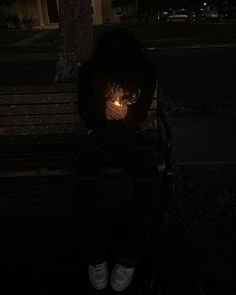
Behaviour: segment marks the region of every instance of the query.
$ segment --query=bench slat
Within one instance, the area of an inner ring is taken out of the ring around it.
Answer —
[[[38,125],[45,126],[43,125],[47,125],[62,124],[60,125],[67,124],[79,124],[81,120],[78,114],[68,114],[60,115],[56,114],[52,114],[50,115],[43,115],[17,116],[9,116],[0,118],[1,126],[1,127],[14,126],[21,126],[34,125],[34,126]]]
[[[58,129],[57,133],[62,133],[69,129],[70,130],[76,130],[81,128],[85,129],[84,123],[78,114],[52,114],[48,115],[32,115],[12,116],[0,117],[0,135],[14,135],[37,134],[41,134],[45,128],[45,133],[54,133]],[[152,110],[148,112],[148,116],[146,120],[142,125],[142,128],[144,131],[150,129],[156,129],[156,123],[157,125],[156,116],[156,111]],[[59,132],[59,128],[61,131]]]
[[[81,136],[82,132],[82,127],[80,124],[81,131],[76,135],[72,133],[62,134],[30,134],[26,136],[22,135],[15,134],[14,136],[4,135],[0,135],[0,149],[1,147],[0,157],[5,153],[12,153],[13,149],[17,154],[21,154],[26,152],[26,146],[30,148],[31,153],[34,152],[36,146],[42,151],[42,147],[46,147],[47,150],[53,148],[54,150],[58,150],[58,145],[63,145],[63,151],[67,147],[74,146],[82,140],[83,141],[84,136]],[[87,128],[86,130],[84,126],[84,135],[86,134]],[[57,147],[54,149],[55,144]]]
[[[62,103],[64,104],[60,104],[38,105],[21,105],[1,106],[0,109],[0,116],[2,116],[3,117],[33,115],[39,115],[37,116],[48,114],[77,114],[78,109],[76,103]],[[149,118],[155,118],[156,114],[156,109],[152,108],[149,109],[147,116]],[[3,119],[0,117],[0,123]]]
[[[66,85],[57,85],[21,87],[17,88],[0,89],[0,164],[6,172],[7,168],[10,172],[11,177],[16,171],[21,173],[23,169],[33,169],[26,175],[33,175],[32,173],[36,171],[36,175],[44,175],[46,170],[37,171],[42,167],[46,169],[56,169],[55,176],[59,173],[57,168],[64,173],[67,168],[71,168],[75,162],[74,159],[79,145],[83,144],[85,134],[87,134],[87,129],[78,114],[78,109],[76,88],[76,84]],[[153,149],[157,148],[159,139],[157,115],[156,109],[158,108],[157,99],[158,93],[156,89],[151,106],[148,112],[146,121],[142,124],[142,128],[148,141]]]
[[[13,127],[16,132],[20,132],[22,135],[22,129],[25,130],[29,126],[30,130],[34,127],[35,129],[40,126],[47,128],[54,128],[54,126],[58,128],[62,128],[62,126],[68,127],[68,125],[74,126],[75,130],[76,129],[78,124],[79,125],[84,124],[80,118],[78,116],[74,115],[57,115],[53,116],[41,116],[42,118],[30,116],[30,117],[25,116],[25,118],[19,117],[11,117],[14,119],[5,118],[1,121],[0,134],[0,135],[5,134],[6,134],[7,130],[13,130]],[[142,125],[142,130],[155,129],[156,129],[156,124],[157,124],[156,120],[153,120],[149,119],[151,120],[146,120]]]
[[[147,114],[146,122],[147,121],[153,121],[157,119],[156,112],[156,110],[149,110]]]
[[[0,106],[5,105],[26,105],[41,104],[71,103],[70,102],[76,103],[77,101],[77,97],[75,93],[46,93],[44,94],[17,94],[13,95],[13,94],[9,95],[3,94],[5,95],[0,95]]]
[[[17,126],[12,126],[0,127],[0,136],[5,135],[12,136],[21,135],[25,135],[56,134],[68,134],[72,133],[77,134],[83,134],[87,131],[83,124],[55,124],[53,125],[45,125]],[[142,126],[142,130],[146,132],[146,131],[150,130],[151,131],[155,129],[156,129],[156,121],[146,121]]]
[[[30,114],[28,115],[45,114],[51,114],[55,113],[60,114],[71,113],[77,113],[77,104],[71,103],[67,103],[63,104],[43,105],[30,105],[20,106],[16,105],[12,106],[1,106],[0,109],[0,116],[16,116]],[[0,119],[0,125],[1,123],[1,117]]]
[[[149,110],[155,110],[156,112],[157,106],[157,99],[155,98],[153,98],[152,103]]]
[[[84,131],[81,126],[73,124],[64,125],[66,124],[61,125],[57,124],[59,125],[54,125],[34,126],[29,126],[23,127],[25,126],[20,127],[14,126],[4,127],[0,127],[0,136],[3,135],[7,135],[11,136],[18,135],[26,135],[55,134],[76,134],[81,132]]]
[[[156,130],[157,126],[157,122],[155,121],[146,121],[142,124],[141,129],[144,133],[145,132],[149,131]]]
[[[9,94],[11,95],[4,94],[0,94],[0,105],[21,105],[42,104],[47,104],[68,103],[77,103],[77,97],[76,93],[39,93],[37,94]],[[152,103],[150,107],[150,109],[156,109],[157,107],[157,99],[153,97]]]
[[[70,92],[74,93],[77,91],[77,87],[76,83],[57,83],[59,84],[54,83],[56,84],[41,85],[21,86],[1,86],[0,89],[0,94],[26,94],[51,93],[70,93]]]

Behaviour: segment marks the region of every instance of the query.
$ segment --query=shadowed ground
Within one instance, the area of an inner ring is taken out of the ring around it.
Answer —
[[[154,273],[158,273],[153,287],[169,288],[178,292],[195,284],[201,273],[202,285],[209,294],[235,294],[235,284],[234,280],[235,266],[235,218],[234,182],[236,171],[234,166],[216,167],[212,166],[208,167],[186,167],[176,166],[174,170],[174,176],[171,212],[172,219],[168,230],[160,230],[156,220],[153,220],[152,239],[147,248],[147,255],[143,262],[143,268],[139,268],[133,287],[126,293],[131,294],[146,294],[149,286]],[[86,262],[84,256],[79,220],[78,192],[69,179],[64,178],[60,180],[52,177],[38,179],[14,181],[1,179],[1,205],[0,209],[1,223],[1,286],[3,294],[14,294],[19,291],[28,294],[62,294],[81,291],[82,286],[91,294],[91,290],[88,283]]]

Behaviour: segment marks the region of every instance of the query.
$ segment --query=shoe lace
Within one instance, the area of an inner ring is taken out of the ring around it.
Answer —
[[[104,263],[100,264],[97,264],[94,268],[94,272],[101,272],[103,270],[104,272]]]
[[[131,274],[133,272],[134,268],[130,267],[132,268],[128,268],[122,265],[119,265],[119,269],[121,272],[130,273]]]

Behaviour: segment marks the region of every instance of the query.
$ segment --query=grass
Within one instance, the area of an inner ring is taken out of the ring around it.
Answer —
[[[94,36],[95,42],[101,35],[110,30],[118,27],[122,27],[128,29],[140,40],[146,45],[164,43],[169,42],[169,44],[177,43],[176,39],[183,39],[178,41],[183,43],[187,42],[186,39],[191,39],[188,42],[195,44],[198,42],[204,43],[215,42],[227,43],[228,42],[236,42],[236,24],[229,24],[225,25],[215,24],[194,24],[176,23],[172,24],[166,23],[161,23],[157,24],[134,24],[112,25],[106,25],[94,26]],[[44,44],[59,44],[60,36],[58,30],[52,30],[45,36],[40,39],[35,41],[35,43]]]
[[[213,116],[230,117],[236,115],[236,103],[234,97],[226,98],[225,91],[221,90],[221,88],[216,86],[216,91],[208,91],[208,86],[204,85],[200,88],[203,89],[206,95],[197,97],[195,93],[187,100],[185,96],[181,99],[176,99],[176,95],[172,95],[172,97],[168,97],[168,95],[164,96],[165,108],[167,113],[169,117],[184,117],[195,116],[193,117],[200,116]],[[216,93],[217,89],[220,92]],[[218,99],[224,97],[224,99]]]
[[[25,54],[56,54],[58,50],[58,47],[54,45],[42,44],[32,44],[34,45],[20,46],[10,46],[10,45],[2,47],[0,45],[0,54],[8,55],[15,54],[20,54],[18,55]]]
[[[199,81],[193,79],[186,86],[186,82],[181,80],[177,83],[173,83],[171,88],[167,81],[163,81],[162,90],[162,97],[164,101],[166,110],[169,116],[172,117],[203,116],[215,116],[230,117],[236,115],[236,104],[235,95],[232,87],[224,81],[216,78],[214,81],[210,80],[205,81],[205,80],[200,78]]]
[[[174,170],[174,176],[172,196],[172,223],[177,231],[183,230],[191,248],[191,252],[200,270],[201,276],[204,281],[204,289],[207,294],[235,294],[236,289],[235,280],[236,261],[234,256],[236,241],[236,208],[235,189],[236,165],[225,165],[217,166],[213,164],[210,166],[183,166],[176,164]],[[218,289],[226,291],[218,293],[215,291]]]
[[[205,225],[210,222],[217,225],[219,221],[229,226],[233,231],[235,230],[236,212],[235,185],[236,169],[236,165],[214,165],[214,164],[206,166],[202,165],[192,166],[182,166],[177,163],[174,166],[174,175],[172,197],[178,212],[177,218],[181,219],[188,229],[189,233],[196,238],[198,238],[204,230]]]
[[[192,24],[182,23],[160,23],[158,24],[135,24],[131,25],[125,24],[121,26],[130,30],[135,34],[135,36],[141,40],[154,40],[156,39],[161,40],[181,38],[193,38],[204,39],[210,37],[214,37],[221,38],[227,36],[231,41],[232,39],[236,40],[235,36],[236,32],[236,24],[221,25],[219,24],[201,24],[197,23]],[[108,30],[118,26],[95,26],[94,29],[95,39],[103,33]]]

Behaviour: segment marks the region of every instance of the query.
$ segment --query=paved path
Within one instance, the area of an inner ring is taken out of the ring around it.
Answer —
[[[185,163],[224,163],[236,163],[236,117],[195,117],[191,118],[169,118],[169,121],[172,128],[173,136],[173,159]]]
[[[51,31],[49,30],[44,30],[42,31],[38,33],[37,33],[31,37],[29,38],[24,39],[15,43],[15,44],[12,45],[16,46],[24,46],[28,45],[32,42],[34,42],[34,41],[39,39],[46,35]]]

